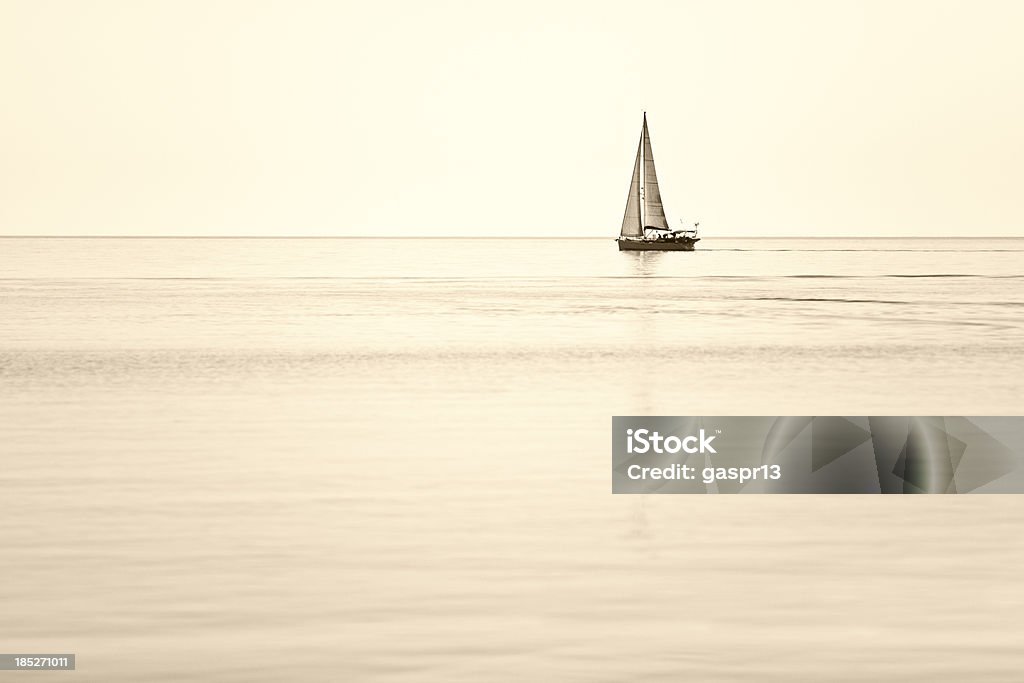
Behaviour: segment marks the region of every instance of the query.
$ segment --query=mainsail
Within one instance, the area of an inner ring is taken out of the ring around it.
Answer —
[[[668,222],[666,218],[662,202],[655,168],[651,144],[646,117],[644,113],[642,137],[644,160],[644,181],[643,186],[644,208],[644,227],[650,227],[668,229]]]
[[[641,162],[642,140],[638,148],[623,220],[620,235],[624,237],[642,237],[643,233],[641,221],[640,189],[641,179]]]

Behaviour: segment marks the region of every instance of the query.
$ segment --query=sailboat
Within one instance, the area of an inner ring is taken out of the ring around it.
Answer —
[[[617,242],[619,250],[693,251],[699,238],[695,229],[672,230],[669,226],[660,194],[645,111],[640,142],[638,148],[619,238]]]

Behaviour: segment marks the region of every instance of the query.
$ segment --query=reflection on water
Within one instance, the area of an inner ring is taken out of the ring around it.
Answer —
[[[622,253],[631,267],[632,275],[635,277],[653,276],[658,274],[658,264],[663,255],[663,252],[651,251],[628,251]]]
[[[383,680],[830,680],[837,677],[919,680],[1013,680],[1024,663],[1020,649],[1024,506],[1017,497],[847,498],[611,497],[609,420],[612,414],[1020,414],[1024,277],[1019,240],[931,242],[918,254],[915,241],[771,240],[703,241],[695,253],[618,252],[609,240],[2,240],[0,252],[0,447],[3,453],[0,583],[6,651],[77,652],[82,680]]]

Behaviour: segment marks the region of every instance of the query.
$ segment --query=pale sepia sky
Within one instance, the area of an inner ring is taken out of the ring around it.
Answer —
[[[1024,235],[1024,2],[790,2],[342,2],[230,0],[106,1],[0,0],[0,234],[211,235],[617,235],[643,112],[647,110],[669,219],[699,220],[706,235]]]

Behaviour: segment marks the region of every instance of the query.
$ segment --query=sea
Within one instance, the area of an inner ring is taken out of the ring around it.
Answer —
[[[611,417],[617,415],[1024,415],[1024,239],[705,239],[692,253],[618,252],[612,239],[512,239],[2,238],[0,249],[0,649],[10,653],[75,653],[78,671],[19,674],[37,681],[856,681],[1020,681],[1024,667],[1024,496],[612,496]]]

